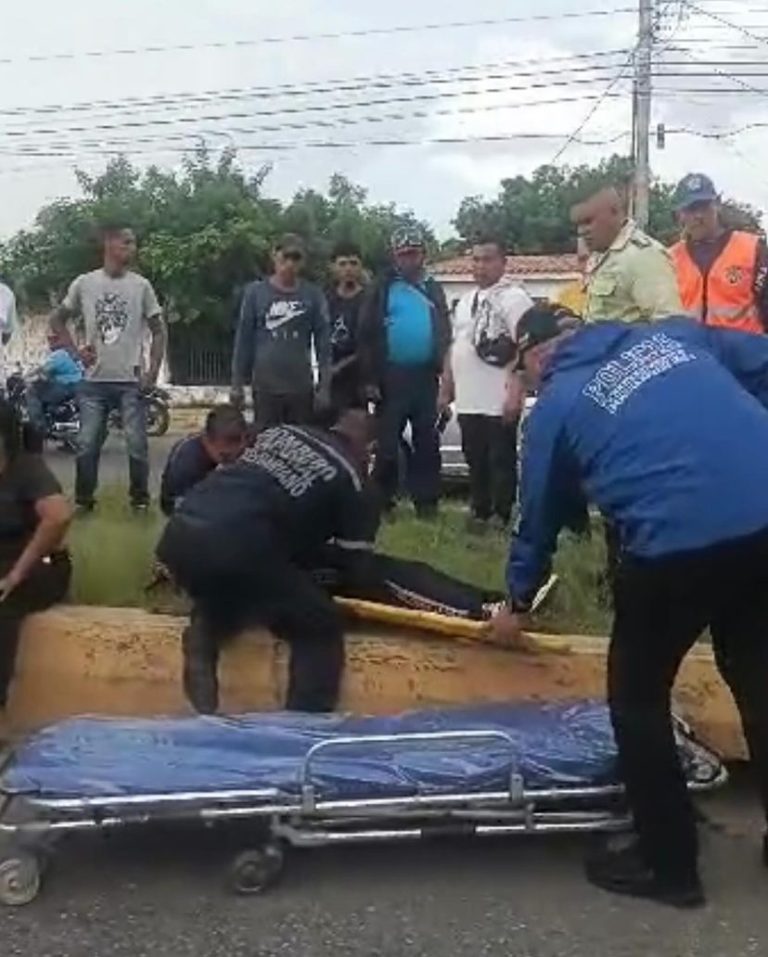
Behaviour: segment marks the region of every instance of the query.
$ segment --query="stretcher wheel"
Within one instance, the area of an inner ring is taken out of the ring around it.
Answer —
[[[269,843],[258,849],[253,849],[242,852],[233,861],[229,874],[229,885],[234,892],[240,895],[252,895],[263,893],[279,880],[284,866],[284,852],[277,843]]]
[[[41,863],[34,854],[24,851],[18,851],[0,861],[0,902],[7,906],[18,907],[27,905],[34,901],[38,895],[41,887],[42,873]]]

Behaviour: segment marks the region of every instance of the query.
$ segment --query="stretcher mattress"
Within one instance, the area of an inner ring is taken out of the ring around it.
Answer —
[[[85,798],[199,791],[275,789],[290,796],[299,793],[306,754],[314,744],[334,738],[431,732],[500,731],[512,738],[518,771],[529,789],[606,785],[617,782],[615,746],[606,707],[599,703],[579,702],[568,704],[520,704],[409,712],[397,716],[361,717],[276,713],[239,716],[136,720],[82,718],[61,722],[36,734],[18,749],[0,781],[5,793],[54,798]],[[508,789],[511,769],[510,746],[500,739],[463,741],[398,742],[385,744],[366,742],[323,750],[311,762],[311,780],[323,798],[374,798]]]

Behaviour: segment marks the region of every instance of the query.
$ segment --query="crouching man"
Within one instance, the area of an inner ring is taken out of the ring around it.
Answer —
[[[193,600],[193,611],[183,639],[184,685],[187,698],[199,713],[214,713],[218,706],[217,664],[221,643],[249,624],[260,623],[291,645],[287,709],[314,712],[334,710],[345,660],[341,618],[329,594],[312,580],[309,557],[331,539],[339,552],[349,556],[349,574],[364,579],[370,546],[370,522],[362,491],[362,476],[366,473],[370,424],[365,410],[344,410],[330,430],[299,426],[280,426],[264,430],[236,463],[220,467],[188,492],[171,517],[158,546],[157,556]]]
[[[521,517],[508,562],[508,607],[494,619],[497,638],[520,642],[522,617],[548,571],[561,527],[581,523],[588,498],[617,529],[621,554],[613,586],[615,615],[608,659],[608,697],[622,774],[638,840],[621,851],[608,849],[589,860],[587,878],[602,888],[683,907],[702,904],[695,819],[675,745],[670,713],[670,693],[681,661],[703,631],[709,627],[716,663],[738,706],[764,806],[768,809],[768,520],[768,338],[703,326],[681,318],[630,324],[608,321],[585,327],[567,310],[536,306],[523,315],[517,327],[518,352],[527,378],[540,394],[527,424],[523,453]]]

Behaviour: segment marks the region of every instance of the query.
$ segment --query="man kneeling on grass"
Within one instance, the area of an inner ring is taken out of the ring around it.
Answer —
[[[234,462],[245,449],[247,437],[247,424],[241,411],[233,405],[224,404],[216,407],[208,413],[203,431],[183,438],[173,446],[163,471],[161,481],[160,506],[165,516],[170,516],[190,489],[196,485],[221,464]]]
[[[589,498],[618,531],[621,557],[612,583],[615,614],[608,660],[608,697],[622,774],[638,840],[618,853],[608,848],[589,861],[587,875],[594,884],[614,892],[651,898],[680,907],[702,905],[695,818],[676,750],[670,713],[670,693],[682,659],[705,629],[710,630],[716,663],[736,700],[767,815],[768,806],[768,456],[768,338],[704,326],[680,317],[649,323],[602,322],[585,327],[566,309],[536,306],[524,314],[517,327],[518,353],[530,385],[538,389],[538,400],[527,423],[522,462],[521,517],[508,562],[509,607],[495,618],[496,637],[513,645],[521,640],[521,617],[548,571],[561,527],[581,522]],[[768,865],[768,839],[763,855]]]

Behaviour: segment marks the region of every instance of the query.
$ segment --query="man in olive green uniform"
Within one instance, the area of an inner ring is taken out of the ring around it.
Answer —
[[[674,269],[668,252],[662,245],[641,231],[634,221],[626,216],[622,202],[615,188],[604,188],[571,208],[571,218],[592,255],[588,267],[585,321],[618,320],[626,321],[649,320],[683,312]]]

